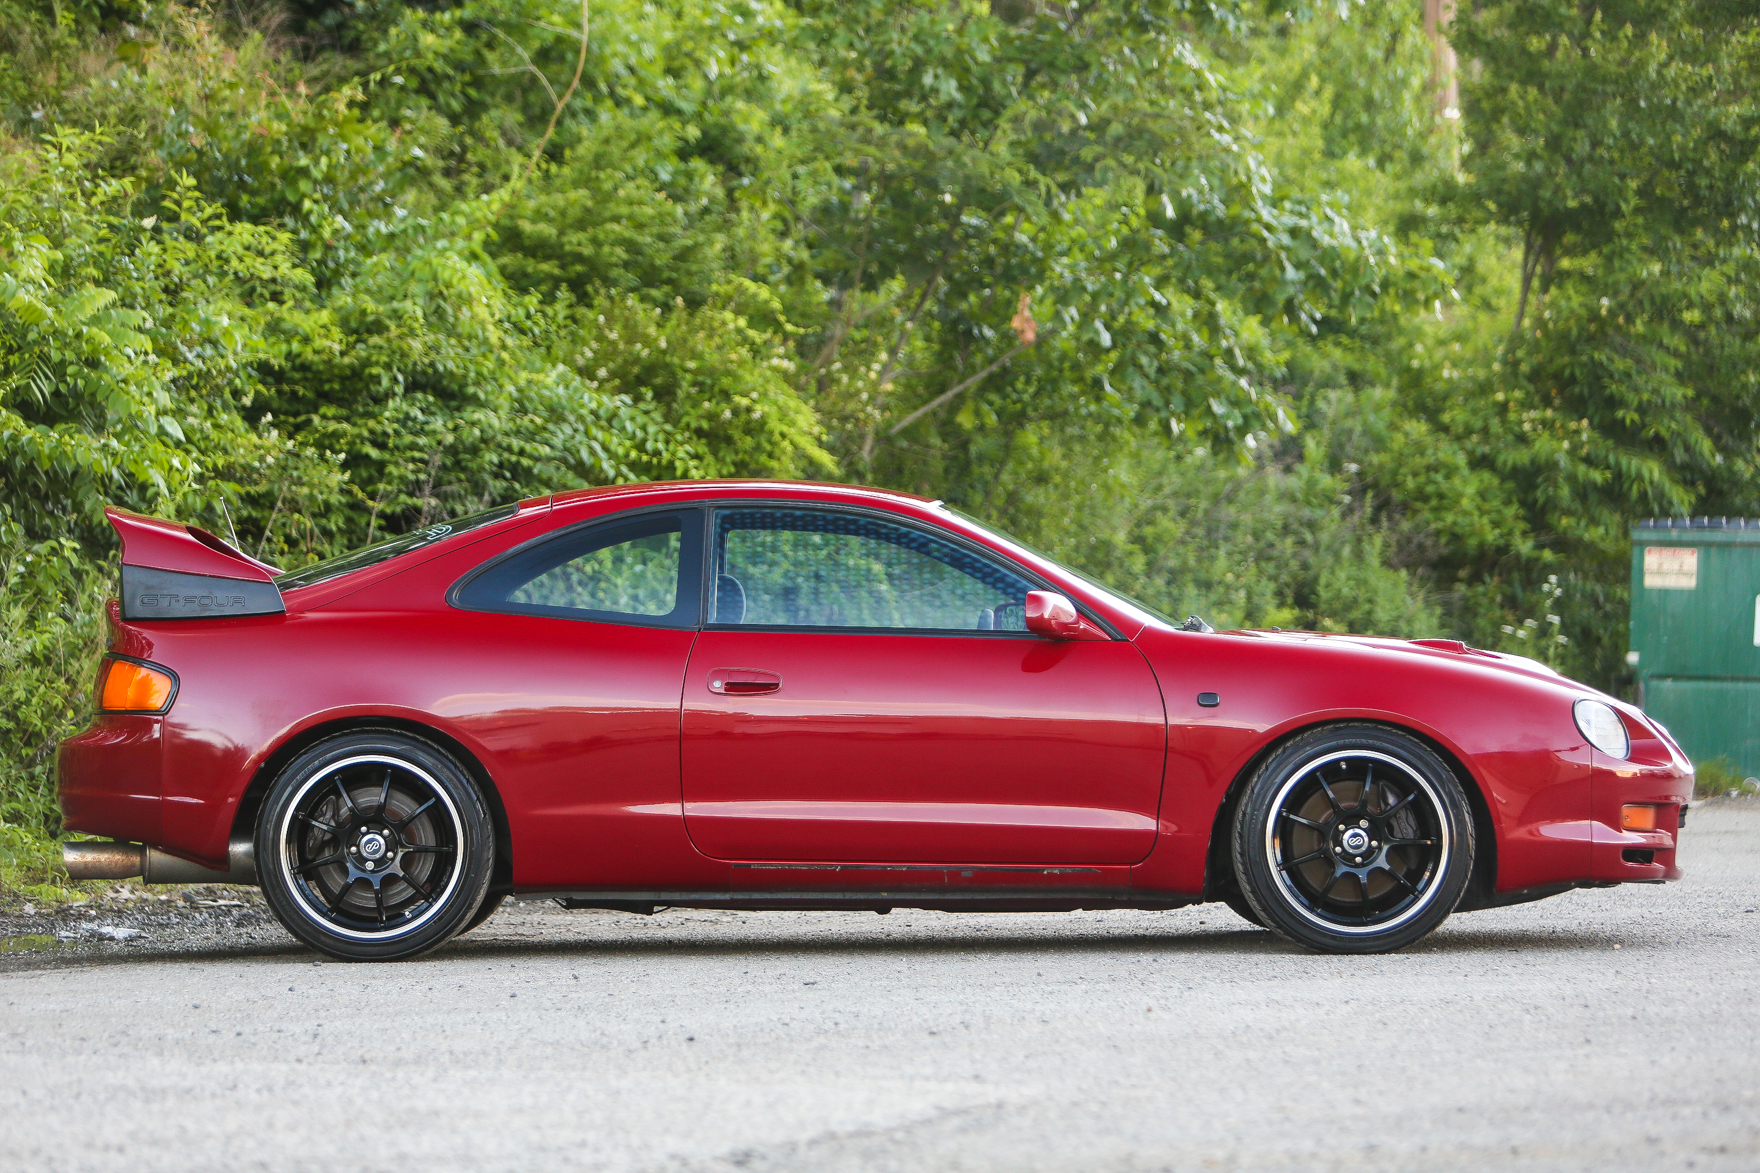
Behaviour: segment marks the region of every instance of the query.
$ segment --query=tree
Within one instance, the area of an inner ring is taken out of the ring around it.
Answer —
[[[1582,649],[1569,658],[1574,671],[1611,683],[1623,658],[1627,525],[1641,516],[1760,511],[1760,335],[1754,291],[1760,281],[1760,116],[1752,81],[1760,72],[1760,14],[1749,6],[1682,0],[1581,4],[1549,1],[1483,5],[1456,20],[1453,38],[1463,59],[1476,62],[1463,81],[1464,173],[1453,196],[1460,221],[1513,235],[1511,291],[1492,350],[1469,342],[1450,379],[1413,382],[1401,407],[1409,428],[1399,459],[1410,468],[1443,450],[1490,499],[1497,536],[1474,550],[1456,540],[1447,559],[1459,581],[1500,596],[1505,609],[1557,572],[1570,590],[1564,626]],[[1418,487],[1394,475],[1395,494]]]

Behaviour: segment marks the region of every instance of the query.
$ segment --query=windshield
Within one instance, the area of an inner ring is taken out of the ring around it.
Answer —
[[[283,591],[332,579],[380,563],[407,552],[428,546],[445,538],[513,516],[518,510],[518,504],[500,507],[437,524],[278,576],[274,580],[276,586]]]
[[[943,502],[937,502],[936,506],[958,517],[991,535],[1050,563],[1109,597],[1147,614],[1171,626],[1178,626],[1178,622],[1157,608],[1144,603],[1109,586],[1051,556],[1013,535]]]

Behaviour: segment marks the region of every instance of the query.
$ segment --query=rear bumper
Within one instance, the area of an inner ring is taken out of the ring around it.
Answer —
[[[99,714],[88,729],[60,743],[57,760],[57,792],[66,830],[147,843],[161,843],[163,795],[162,718],[154,716]]]

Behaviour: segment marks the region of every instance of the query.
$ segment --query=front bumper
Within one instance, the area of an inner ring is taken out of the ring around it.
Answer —
[[[1684,760],[1641,762],[1609,760],[1597,755],[1591,774],[1590,875],[1597,880],[1623,882],[1661,882],[1681,879],[1683,872],[1676,861],[1682,814],[1691,799],[1695,777]],[[1656,829],[1647,831],[1624,830],[1620,812],[1628,803],[1656,806]]]

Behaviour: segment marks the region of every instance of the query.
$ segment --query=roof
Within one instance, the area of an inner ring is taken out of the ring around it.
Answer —
[[[746,479],[726,478],[722,479],[637,483],[630,483],[560,492],[554,495],[553,503],[558,506],[587,499],[672,491],[689,491],[712,495],[718,490],[770,489],[800,491],[818,490],[841,494],[854,494],[876,498],[931,504],[935,499],[905,492],[868,486],[835,483],[754,478]]]

